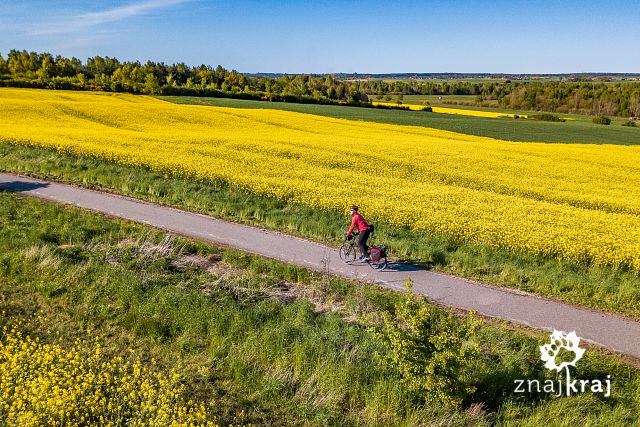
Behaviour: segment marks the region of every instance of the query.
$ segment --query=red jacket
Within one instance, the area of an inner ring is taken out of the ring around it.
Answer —
[[[348,234],[351,234],[353,230],[356,225],[359,232],[363,232],[369,228],[368,224],[362,216],[356,212],[355,211],[352,215],[352,222],[348,232]]]

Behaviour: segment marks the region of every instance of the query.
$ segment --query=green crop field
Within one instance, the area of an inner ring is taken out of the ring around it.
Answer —
[[[476,106],[476,95],[403,95],[401,100],[398,95],[389,95],[390,99],[388,102],[396,102],[399,100],[404,104],[438,106],[456,108],[492,111],[498,111],[508,113],[516,113],[520,114],[523,112],[509,110],[499,109],[497,101],[483,101],[490,106]],[[386,101],[386,97],[379,99],[377,95],[370,95],[369,99],[373,101]]]
[[[448,102],[452,103],[459,102],[475,102],[477,96],[473,95],[403,95],[402,102],[408,104],[423,104],[428,103],[432,105],[439,105],[446,106]],[[399,97],[396,95],[391,95],[394,101]],[[377,97],[372,95],[370,98],[377,101]]]

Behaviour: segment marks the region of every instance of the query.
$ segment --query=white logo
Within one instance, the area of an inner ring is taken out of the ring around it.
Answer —
[[[559,372],[563,369],[570,369],[567,367],[571,366],[575,367],[577,361],[581,359],[585,351],[586,350],[579,347],[580,338],[576,335],[575,331],[565,335],[562,331],[554,330],[551,336],[551,343],[540,346],[541,356],[541,360],[545,362],[545,367],[550,370],[555,370]],[[557,365],[556,364],[556,359],[562,349],[575,353],[575,357],[569,362],[564,361]]]
[[[549,379],[542,381],[537,379],[529,380],[518,379],[514,381],[516,385],[515,393],[532,393],[537,392],[552,393],[558,396],[575,394],[588,391],[595,393],[603,393],[605,397],[609,397],[611,389],[611,376],[607,374],[606,385],[606,392],[602,381],[598,379],[588,380],[590,379],[571,380],[570,367],[576,367],[576,363],[584,356],[585,349],[579,347],[580,339],[574,331],[567,333],[554,329],[550,336],[551,342],[539,347],[542,360],[548,370],[560,372],[565,370],[565,378],[564,385],[562,379],[556,381]],[[570,361],[563,360],[571,354]]]

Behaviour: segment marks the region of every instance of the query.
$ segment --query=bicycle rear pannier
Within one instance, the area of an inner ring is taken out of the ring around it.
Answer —
[[[386,256],[386,248],[383,246],[372,246],[370,250],[370,258],[372,262],[379,262],[381,258]]]

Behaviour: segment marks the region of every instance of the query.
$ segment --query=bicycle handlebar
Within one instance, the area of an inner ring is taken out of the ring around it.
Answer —
[[[351,238],[355,238],[354,237],[360,234],[359,233],[358,231],[354,231],[351,235]],[[349,234],[347,233],[345,233],[345,240],[350,240]]]

